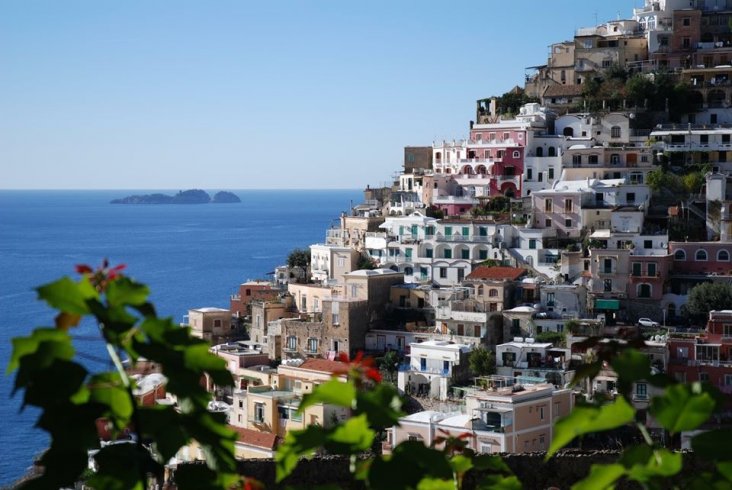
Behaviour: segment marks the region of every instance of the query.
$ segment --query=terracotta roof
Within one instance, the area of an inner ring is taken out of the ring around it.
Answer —
[[[299,368],[336,374],[344,374],[348,372],[348,364],[342,362],[323,359],[309,359],[299,366]]]
[[[480,266],[471,272],[465,279],[472,280],[488,279],[495,280],[517,280],[527,273],[526,269],[521,268],[497,266],[498,267]]]
[[[271,433],[258,431],[241,427],[229,426],[229,428],[237,432],[239,441],[248,445],[268,449],[273,449],[277,445],[278,435]]]
[[[548,86],[543,95],[545,97],[577,96],[582,94],[582,85],[565,85],[557,84]]]

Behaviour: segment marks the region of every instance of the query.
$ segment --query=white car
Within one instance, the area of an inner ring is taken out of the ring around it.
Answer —
[[[653,328],[658,327],[661,325],[659,323],[652,320],[648,318],[640,318],[637,322],[639,326],[649,328]]]

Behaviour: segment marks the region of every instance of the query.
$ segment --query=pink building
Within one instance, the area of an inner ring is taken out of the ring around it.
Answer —
[[[675,274],[726,275],[732,275],[732,243],[724,242],[669,242],[669,251],[673,258],[673,270]]]

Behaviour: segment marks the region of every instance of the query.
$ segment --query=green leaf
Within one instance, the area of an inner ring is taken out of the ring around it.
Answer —
[[[368,476],[368,481],[371,488],[387,490],[394,489],[415,488],[424,477],[431,477],[436,479],[449,480],[453,478],[452,469],[446,457],[442,452],[425,446],[421,441],[405,441],[395,447],[390,458],[386,459],[377,458],[372,462],[372,466]]]
[[[109,406],[109,414],[112,421],[118,429],[122,429],[128,425],[133,412],[133,403],[127,390],[124,386],[119,374],[116,372],[97,374],[92,377],[89,384],[90,394],[90,400],[96,402]]]
[[[570,414],[556,422],[554,437],[546,456],[547,460],[576,437],[592,432],[599,432],[616,428],[634,421],[635,411],[622,396],[618,396],[613,402],[599,407],[584,407],[576,406]]]
[[[166,461],[173,457],[181,447],[187,444],[190,439],[186,433],[182,426],[180,414],[171,406],[155,406],[151,407],[138,407],[138,416],[141,428],[143,434],[151,436],[155,441],[156,448],[164,460]]]
[[[650,360],[648,356],[635,349],[625,349],[618,354],[611,362],[612,368],[618,375],[618,384],[619,392],[625,395],[632,389],[633,382],[647,379],[651,375],[650,366]]]
[[[86,300],[99,298],[97,292],[86,277],[82,278],[78,283],[66,276],[59,280],[40,287],[36,289],[39,298],[47,302],[50,306],[63,312],[84,315],[90,313]]]
[[[729,481],[732,482],[732,461],[721,462],[717,463],[717,468],[721,475]]]
[[[376,433],[369,427],[367,416],[364,414],[349,419],[335,427],[333,431],[326,439],[326,447],[333,452],[339,452],[345,454],[352,454],[370,449]]]
[[[417,486],[417,490],[455,490],[455,484],[452,479],[448,480],[439,479],[431,477],[425,477],[419,482]]]
[[[162,468],[153,461],[149,453],[133,442],[107,445],[93,457],[98,467],[98,471],[90,480],[91,488],[101,488],[113,490],[122,490],[129,489],[141,490],[145,489],[146,472],[151,471],[162,472]]]
[[[646,444],[638,444],[625,449],[619,461],[619,463],[623,464],[626,468],[630,468],[635,465],[645,465],[653,453],[653,448]]]
[[[601,490],[609,488],[614,488],[614,483],[625,474],[625,468],[620,464],[611,464],[607,465],[592,465],[588,476],[584,479],[576,483],[572,486],[572,490]]]
[[[691,386],[684,384],[673,385],[666,388],[663,395],[652,399],[650,410],[651,414],[661,425],[672,433],[678,433],[685,430],[693,430],[706,421],[715,409],[716,403],[709,393],[702,391],[700,384],[696,383]]]
[[[473,461],[469,458],[460,454],[457,454],[450,459],[450,463],[452,467],[454,472],[459,475],[463,474],[469,470],[473,467]]]
[[[489,454],[481,454],[473,457],[473,464],[476,470],[480,470],[510,474],[511,470],[500,456]]]
[[[522,490],[523,486],[517,477],[514,475],[507,476],[503,475],[496,475],[494,474],[485,476],[478,484],[476,489],[481,490]]]
[[[215,355],[210,352],[208,344],[198,344],[189,346],[184,349],[184,363],[187,368],[201,373],[205,372],[209,374],[215,384],[222,387],[234,385],[232,374],[228,371],[225,360]]]
[[[149,288],[143,284],[137,283],[126,277],[122,277],[110,282],[106,292],[106,297],[110,306],[140,306],[146,303],[149,293]]]
[[[691,441],[692,448],[695,454],[704,459],[714,460],[729,459],[732,457],[729,453],[729,445],[732,440],[732,429],[718,429],[703,432],[695,436]]]
[[[302,414],[306,408],[319,403],[328,404],[342,407],[351,408],[353,401],[356,397],[356,391],[355,387],[351,381],[344,382],[340,381],[336,378],[333,378],[328,381],[315,387],[312,393],[306,394],[303,398],[298,410]]]
[[[53,328],[38,328],[33,331],[29,337],[17,337],[12,339],[13,349],[10,362],[9,362],[6,373],[9,374],[19,367],[20,359],[24,356],[36,352],[41,342],[50,342],[55,343],[61,346],[55,358],[73,359],[74,351],[70,336],[65,331]]]
[[[637,464],[632,466],[627,472],[628,477],[633,480],[643,483],[647,483],[652,479],[658,477],[669,477],[674,475],[681,471],[683,461],[680,453],[674,453],[664,449],[655,449],[644,464]]]
[[[354,411],[355,414],[366,413],[371,427],[377,430],[384,429],[396,425],[403,414],[401,410],[402,403],[397,391],[392,385],[384,383],[376,385],[372,390],[358,391],[356,395],[356,407]]]
[[[573,386],[578,385],[582,380],[587,379],[594,379],[598,374],[602,368],[603,364],[601,360],[598,360],[593,362],[580,365],[575,371],[571,384]]]
[[[288,432],[283,443],[279,447],[275,457],[276,481],[278,483],[288,476],[295,468],[300,457],[308,457],[313,455],[315,449],[323,446],[328,435],[328,431],[319,426],[309,426],[305,429],[300,431],[292,431]]]

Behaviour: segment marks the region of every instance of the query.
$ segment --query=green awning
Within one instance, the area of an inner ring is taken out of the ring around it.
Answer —
[[[595,299],[595,310],[619,310],[620,305],[619,300],[613,299]]]

